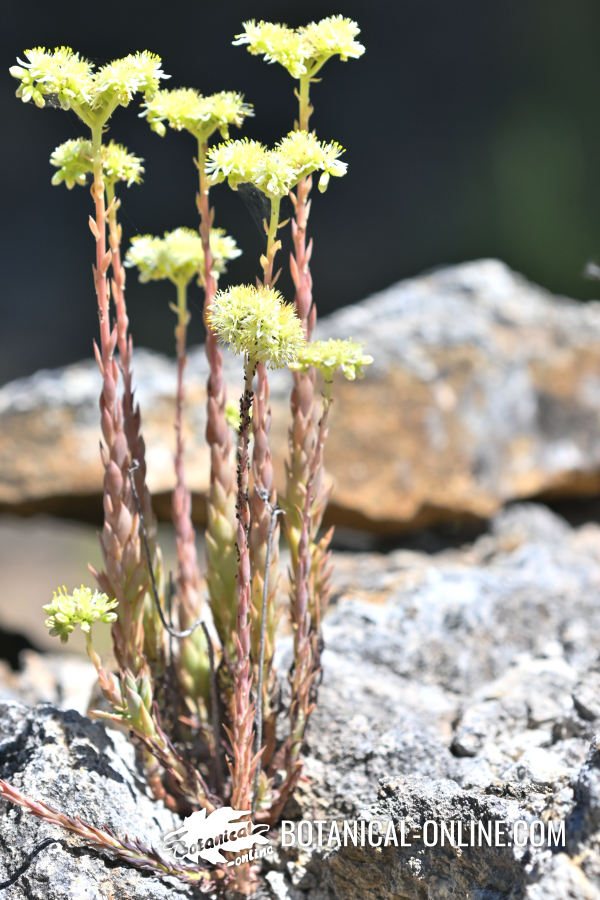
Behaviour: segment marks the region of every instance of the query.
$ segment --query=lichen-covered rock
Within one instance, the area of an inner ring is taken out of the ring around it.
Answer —
[[[28,708],[17,703],[1,703],[0,708],[0,776],[35,800],[41,800],[69,815],[77,815],[97,827],[108,826],[119,836],[137,836],[147,843],[159,846],[161,836],[177,826],[175,819],[162,805],[151,798],[136,767],[134,750],[124,735],[93,723],[73,711],[61,711],[49,705]],[[85,847],[81,840],[58,827],[41,821],[20,808],[0,799],[0,882],[7,881],[42,841],[50,837],[60,839],[36,855],[25,873],[2,894],[8,900],[177,900],[195,896],[191,890],[172,880],[168,883],[116,862],[107,854]]]

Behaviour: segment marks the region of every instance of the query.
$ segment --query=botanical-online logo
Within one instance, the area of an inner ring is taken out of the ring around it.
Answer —
[[[211,863],[224,863],[229,866],[257,859],[273,852],[272,846],[268,846],[252,854],[254,844],[268,845],[268,840],[263,834],[269,830],[266,824],[255,825],[249,820],[241,821],[243,817],[250,816],[250,811],[237,811],[228,806],[217,809],[207,816],[206,809],[196,811],[184,819],[184,823],[181,828],[166,835],[164,839],[164,850],[171,850],[178,860],[186,859],[197,865],[199,858]],[[251,851],[228,861],[221,851],[229,851],[237,854],[242,851]]]

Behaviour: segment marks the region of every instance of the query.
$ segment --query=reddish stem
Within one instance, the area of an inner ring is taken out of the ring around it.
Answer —
[[[187,362],[186,349],[187,311],[185,300],[186,285],[178,284],[179,299],[179,322],[176,329],[177,345],[177,384],[175,425],[176,439],[175,467],[176,477],[176,486],[172,496],[172,519],[175,527],[178,564],[178,595],[180,602],[180,627],[185,630],[194,618],[198,618],[200,602],[200,578],[198,568],[195,534],[191,514],[191,496],[185,485],[183,422],[183,409],[185,398],[184,375]]]
[[[296,307],[297,314],[304,326],[307,340],[310,340],[316,319],[316,311],[313,307],[312,288],[312,279],[309,264],[312,253],[312,239],[306,248],[306,232],[311,203],[308,197],[312,187],[312,175],[298,182],[296,194],[290,193],[295,209],[295,218],[292,222],[292,230],[294,246],[294,252],[290,260],[292,275],[296,289],[294,302]]]

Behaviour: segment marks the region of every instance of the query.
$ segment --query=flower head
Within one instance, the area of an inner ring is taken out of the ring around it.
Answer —
[[[244,33],[236,36],[235,45],[247,45],[249,52],[254,55],[263,55],[265,60],[270,63],[277,62],[284,66],[294,78],[300,78],[323,64],[326,60],[335,55],[339,55],[342,61],[362,56],[365,48],[355,39],[360,30],[355,22],[340,15],[327,18],[297,29],[292,29],[285,25],[261,21],[257,24],[254,20],[244,23]]]
[[[93,169],[91,156],[92,152],[92,142],[82,138],[78,138],[63,143],[52,152],[49,162],[58,169],[52,179],[52,185],[58,185],[64,181],[68,189],[72,189],[75,183],[82,185],[86,185],[86,177]]]
[[[63,109],[69,109],[73,103],[80,105],[91,102],[93,85],[92,64],[67,47],[61,47],[51,51],[39,47],[25,52],[27,62],[18,59],[19,65],[10,68],[10,74],[21,81],[17,94],[25,103],[32,99],[40,108],[45,105],[44,96],[55,95]]]
[[[161,70],[161,58],[147,51],[143,51],[111,62],[98,70],[94,76],[97,97],[114,100],[122,106],[127,106],[131,101],[134,94],[140,92],[144,94],[146,100],[150,100],[158,88],[161,79],[170,78]]]
[[[129,186],[141,183],[144,170],[142,165],[143,160],[130,153],[123,145],[110,141],[108,145],[103,145],[102,149],[103,171],[104,180],[109,182],[124,181]]]
[[[67,594],[66,587],[58,588],[58,592],[54,592],[52,603],[43,606],[43,610],[50,616],[45,622],[46,627],[50,629],[50,635],[59,636],[62,643],[67,643],[69,634],[73,632],[75,625],[80,624],[83,632],[89,632],[95,622],[111,623],[117,620],[117,615],[113,610],[118,604],[117,600],[110,600],[106,594],[91,590],[83,586],[74,590],[72,595]]]
[[[253,20],[243,24],[244,33],[237,35],[233,45],[247,45],[249,52],[253,55],[263,55],[266,61],[270,63],[277,62],[284,66],[294,78],[298,78],[307,72],[305,63],[308,48],[302,35],[295,30],[284,25],[261,21],[258,24]]]
[[[210,149],[207,154],[206,172],[213,182],[219,183],[227,179],[230,186],[235,190],[239,184],[251,181],[255,167],[262,161],[267,149],[259,142],[245,138],[240,140],[231,140]]]
[[[155,237],[148,235],[137,236],[132,239],[131,246],[126,255],[125,265],[129,267],[138,266],[141,282],[168,279],[175,283],[189,283],[204,267],[204,256],[201,238],[197,232],[187,228],[178,228],[171,232],[166,232],[164,238]],[[226,261],[238,257],[241,253],[234,239],[226,235],[223,229],[211,229],[210,238],[211,254],[213,262],[213,274],[217,276],[226,270]]]
[[[350,58],[359,58],[366,50],[355,38],[361,32],[356,22],[339,15],[326,18],[317,23],[312,22],[307,26],[298,29],[299,34],[304,37],[311,50],[311,58],[328,57],[339,54],[341,61],[346,61]]]
[[[256,161],[252,168],[251,177],[247,180],[251,182],[270,198],[287,195],[296,182],[296,173],[292,161],[283,154],[276,151],[265,151]]]
[[[142,92],[148,101],[157,89],[160,79],[171,77],[162,73],[160,57],[145,51],[112,62],[95,71],[92,64],[67,47],[56,48],[53,52],[39,47],[25,52],[28,62],[18,61],[20,65],[11,67],[10,74],[21,82],[16,94],[26,103],[31,99],[40,107],[45,106],[45,97],[55,97],[63,109],[72,108],[89,127],[106,122],[118,104],[128,106],[136,92]]]
[[[52,179],[52,184],[57,185],[64,181],[68,189],[72,189],[75,183],[85,186],[87,173],[93,173],[92,152],[92,142],[82,138],[67,141],[54,150],[50,158],[50,163],[58,169]],[[119,180],[126,182],[128,186],[134,183],[141,183],[144,167],[140,164],[144,161],[129,153],[126,148],[112,141],[107,145],[102,145],[103,176],[104,180],[113,183]]]
[[[364,377],[364,367],[372,364],[374,358],[363,353],[363,344],[349,340],[338,340],[330,339],[326,341],[317,341],[306,344],[295,362],[290,365],[290,369],[305,372],[311,367],[319,369],[327,381],[331,381],[333,375],[337,368],[341,368],[347,380],[353,380]]]
[[[345,151],[336,141],[326,144],[318,140],[314,135],[304,131],[292,131],[277,146],[278,153],[294,167],[296,182],[315,171],[322,171],[319,181],[319,189],[322,193],[326,190],[330,176],[339,177],[344,175],[347,170],[347,164],[339,160],[339,156]]]
[[[230,125],[241,126],[245,118],[253,115],[252,106],[243,102],[243,94],[225,91],[205,97],[193,89],[181,88],[173,90],[158,90],[153,99],[146,103],[146,110],[140,115],[146,117],[152,129],[162,136],[166,133],[165,121],[175,130],[187,130],[200,139],[207,140],[217,128],[224,139],[228,138]]]
[[[255,362],[264,363],[270,368],[281,368],[295,360],[305,343],[302,326],[292,306],[283,302],[282,294],[271,288],[240,285],[217,293],[208,313],[208,320],[222,344],[228,344],[234,353],[246,355]]]
[[[242,183],[251,182],[270,198],[284,196],[303,178],[315,171],[322,171],[318,189],[325,191],[331,175],[340,176],[345,174],[347,166],[338,159],[343,150],[336,142],[325,144],[304,130],[289,133],[272,151],[257,142],[246,139],[226,142],[211,149],[207,155],[206,171],[214,182],[226,180],[234,190]]]

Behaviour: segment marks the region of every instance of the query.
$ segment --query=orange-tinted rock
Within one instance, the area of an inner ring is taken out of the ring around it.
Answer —
[[[337,380],[325,461],[335,486],[328,519],[357,527],[389,533],[455,516],[489,517],[509,500],[542,495],[570,496],[600,492],[600,303],[582,304],[553,296],[516,275],[499,262],[487,260],[454,267],[402,283],[320,321],[316,336],[361,339],[376,361],[360,383]],[[99,501],[102,473],[98,452],[98,396],[101,382],[91,361],[54,372],[42,372],[0,389],[0,502],[4,508],[84,511]],[[134,365],[148,455],[148,479],[161,513],[168,517],[168,493],[172,487],[174,365],[162,356],[138,350]],[[194,493],[195,518],[202,521],[208,477],[208,452],[204,441],[206,365],[201,347],[190,353],[186,434],[188,481]],[[281,485],[288,423],[289,373],[272,373],[272,440],[278,480]],[[226,359],[226,375],[232,399],[240,393],[240,360]]]

